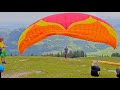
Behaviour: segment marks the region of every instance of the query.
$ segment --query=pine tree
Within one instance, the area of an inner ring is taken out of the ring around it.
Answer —
[[[87,57],[86,53],[85,52],[84,57]]]
[[[57,57],[60,57],[60,55],[58,51]]]
[[[112,53],[111,57],[120,57],[120,54],[118,53]]]
[[[73,52],[70,50],[68,54],[68,57],[72,58],[73,56]]]
[[[10,56],[14,56],[12,54],[12,52]]]
[[[32,56],[34,56],[33,52],[31,55]]]
[[[63,57],[63,53],[62,50],[60,56]]]

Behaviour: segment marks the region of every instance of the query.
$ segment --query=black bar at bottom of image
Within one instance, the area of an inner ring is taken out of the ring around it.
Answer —
[[[1,77],[1,71],[0,73],[0,79]]]

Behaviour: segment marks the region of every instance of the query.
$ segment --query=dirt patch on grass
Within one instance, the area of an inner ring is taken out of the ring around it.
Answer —
[[[18,60],[22,62],[29,60],[27,59],[22,59],[24,60]]]
[[[80,65],[84,67],[87,65]]]
[[[2,76],[0,77],[5,78],[20,78],[20,76],[30,74],[32,72],[21,72],[17,73],[7,74],[2,74]]]
[[[114,72],[115,73],[117,71],[113,70],[108,70],[108,72]]]
[[[30,74],[35,73],[39,73],[40,74],[45,72],[42,71],[34,71],[30,72],[21,72],[9,74],[3,74],[2,72],[1,78],[21,78],[21,76]]]

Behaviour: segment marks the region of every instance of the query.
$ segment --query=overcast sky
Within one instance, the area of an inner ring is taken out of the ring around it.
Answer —
[[[31,24],[40,19],[47,16],[60,13],[67,13],[65,12],[0,12],[0,23],[26,23]],[[79,13],[85,13],[93,15],[99,17],[105,17],[116,18],[120,18],[120,12],[76,12]]]

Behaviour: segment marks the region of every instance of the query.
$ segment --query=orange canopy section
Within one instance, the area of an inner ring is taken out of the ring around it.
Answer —
[[[104,43],[113,47],[114,48],[118,47],[117,46],[118,38],[116,33],[112,26],[111,27],[108,23],[101,19],[97,17],[91,15],[79,13],[61,13],[63,14],[58,14],[49,16],[39,20],[31,25],[27,28],[26,29],[21,35],[18,41],[18,49],[21,55],[28,47],[29,47],[34,44],[41,40],[42,40],[49,36],[54,35],[61,35],[68,36],[84,40],[86,40],[94,42]]]

